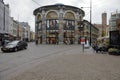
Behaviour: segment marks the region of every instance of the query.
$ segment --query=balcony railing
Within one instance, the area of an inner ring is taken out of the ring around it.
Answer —
[[[47,27],[46,30],[59,30],[59,27]]]
[[[72,27],[63,27],[64,30],[75,30],[75,27],[71,26]]]

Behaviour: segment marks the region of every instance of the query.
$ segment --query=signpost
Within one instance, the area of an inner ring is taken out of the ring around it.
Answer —
[[[83,46],[83,53],[84,51],[84,47],[85,41],[85,37],[81,37],[80,42]]]

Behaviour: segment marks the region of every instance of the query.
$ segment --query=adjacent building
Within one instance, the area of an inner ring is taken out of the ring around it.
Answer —
[[[79,40],[80,36],[80,31],[79,33],[78,27],[82,24],[78,24],[82,21],[83,21],[83,18],[85,15],[84,11],[82,9],[72,6],[61,4],[54,4],[56,5],[51,5],[43,6],[38,8],[34,11],[35,19],[35,35],[36,43],[43,44],[62,44],[67,42],[67,43],[69,42],[71,44],[77,44]]]
[[[26,22],[18,22],[18,21],[13,19],[13,17],[11,17],[10,24],[10,34],[13,39],[17,39],[21,40],[30,41],[30,27],[28,23]]]
[[[83,20],[84,26],[83,33],[84,31],[83,35],[86,39],[90,41],[90,37],[91,37],[91,41],[92,43],[97,41],[97,39],[99,36],[99,29],[97,28],[92,24],[86,20],[84,20],[84,22]],[[91,28],[91,36],[90,33],[90,26]]]
[[[120,12],[116,11],[116,12],[111,13],[111,16],[109,22],[109,26],[110,26],[109,30],[112,31],[117,30],[118,26],[117,23],[119,22],[120,16]]]
[[[3,0],[0,0],[0,44],[1,46],[1,42],[7,37],[3,35],[9,34],[10,18],[9,11],[9,5],[7,4],[8,5],[4,4]]]
[[[19,22],[19,29],[18,33],[19,31],[19,36],[21,40],[30,41],[30,27],[28,23],[26,22]]]
[[[19,24],[17,20],[14,20],[13,16],[12,18],[11,16],[10,21],[9,33],[10,31],[9,35],[11,36],[9,36],[11,40],[13,40],[17,39],[18,35],[18,28]]]
[[[0,33],[9,33],[10,20],[9,9],[9,5],[7,4],[8,5],[4,4],[3,0],[0,0]]]
[[[31,31],[30,32],[30,41],[34,41],[35,39],[35,32]]]
[[[102,37],[102,32],[103,28],[102,30],[102,24],[93,24],[95,27],[99,29],[98,35],[100,36],[98,37]]]
[[[18,22],[16,19],[15,21],[13,17],[11,17],[10,20],[10,34],[12,38],[22,40],[30,41],[30,27],[28,23],[26,22]]]
[[[4,44],[1,43],[4,43],[5,40],[12,40],[10,41],[17,39],[23,40],[30,41],[30,27],[28,23],[26,22],[19,22],[12,17],[10,17],[10,14],[9,5],[4,4],[3,0],[0,0],[0,46]]]

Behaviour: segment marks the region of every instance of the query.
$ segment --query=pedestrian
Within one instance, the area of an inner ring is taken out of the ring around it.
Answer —
[[[58,46],[58,44],[59,42],[57,38],[56,42]]]
[[[65,42],[66,46],[68,42],[66,39]]]
[[[97,53],[98,53],[98,46],[96,42],[93,46],[94,51]]]
[[[38,45],[38,40],[36,40],[36,45]]]
[[[2,46],[4,46],[5,42],[6,41],[2,40]]]

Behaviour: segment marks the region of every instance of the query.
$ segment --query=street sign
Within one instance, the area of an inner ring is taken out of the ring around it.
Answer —
[[[85,44],[85,37],[81,37],[80,42],[81,44]]]

